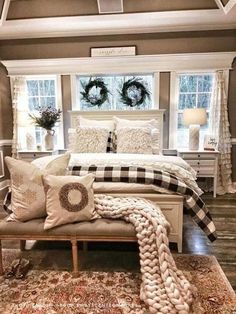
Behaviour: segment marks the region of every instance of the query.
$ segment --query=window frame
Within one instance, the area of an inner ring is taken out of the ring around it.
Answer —
[[[78,73],[70,75],[71,79],[71,91],[72,107],[72,111],[81,111],[80,103],[79,98],[77,96],[79,92],[78,87],[76,76],[122,76],[122,75],[126,76],[153,75],[153,88],[152,101],[153,103],[151,108],[146,110],[157,109],[159,109],[159,98],[160,78],[160,72],[152,72],[148,71],[141,73],[142,72],[135,73],[126,71],[128,72],[124,73],[102,73],[104,74],[98,73],[86,73],[88,74],[82,73]],[[121,110],[116,110],[119,111]]]
[[[44,80],[51,79],[55,80],[55,96],[56,102],[55,100],[56,105],[56,109],[58,109],[62,110],[61,119],[58,130],[59,130],[58,135],[58,142],[56,146],[54,147],[57,149],[64,148],[64,122],[63,115],[62,96],[62,95],[61,75],[52,74],[48,75],[47,74],[43,75],[25,75],[25,80],[26,84],[25,89],[26,87],[26,93],[27,101],[24,109],[25,109],[30,112],[29,109],[28,104],[27,85],[27,80]],[[35,111],[31,111],[32,113]]]
[[[215,75],[215,70],[209,70],[207,69],[203,71],[195,71],[191,70],[181,71],[172,71],[170,75],[170,105],[169,132],[169,148],[174,149],[178,149],[176,141],[177,141],[177,136],[176,136],[178,128],[178,121],[177,116],[179,112],[178,108],[179,92],[178,88],[179,86],[179,79],[180,75],[202,75],[211,74]]]

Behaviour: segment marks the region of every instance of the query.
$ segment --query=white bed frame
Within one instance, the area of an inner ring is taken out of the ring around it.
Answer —
[[[123,196],[138,196],[152,201],[159,205],[171,226],[169,237],[170,242],[177,243],[178,252],[181,253],[182,251],[182,243],[183,221],[183,197],[178,195],[168,194],[146,193],[141,194],[139,193],[113,193],[112,191],[108,195]],[[156,119],[158,122],[158,127],[160,134],[160,150],[162,150],[163,136],[163,128],[164,114],[165,110],[150,110],[144,111],[140,110],[130,111],[123,111],[69,111],[71,118],[71,128],[75,128],[79,125],[78,118],[79,116],[83,116],[85,118],[93,120],[112,120],[113,116],[131,120],[143,120]],[[119,241],[119,238],[108,239],[110,240]],[[137,241],[136,237],[129,240],[132,241]]]

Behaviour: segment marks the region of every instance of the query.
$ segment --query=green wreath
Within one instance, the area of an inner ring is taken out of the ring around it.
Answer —
[[[109,91],[106,86],[103,80],[100,78],[93,79],[92,81],[91,77],[89,81],[87,84],[83,85],[81,84],[84,90],[84,91],[81,92],[82,98],[82,100],[85,100],[89,105],[93,107],[96,106],[100,107],[104,102],[108,100],[108,97]],[[91,93],[90,92],[93,87],[99,88],[100,90],[99,94],[97,95],[91,95]]]
[[[141,78],[136,78],[134,77],[123,83],[123,85],[120,91],[119,92],[121,100],[123,103],[130,107],[134,107],[139,106],[144,103],[147,99],[150,99],[150,91],[144,86],[143,81]]]

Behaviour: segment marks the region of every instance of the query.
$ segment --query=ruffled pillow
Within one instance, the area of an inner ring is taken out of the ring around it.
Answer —
[[[107,149],[107,145],[109,136],[109,129],[107,128],[95,127],[80,127],[75,130],[69,133],[69,150],[73,153],[106,153]]]
[[[141,128],[135,127],[133,128],[125,127],[117,130],[117,153],[128,153],[147,154],[151,154],[153,153],[152,142],[152,130],[149,128]]]

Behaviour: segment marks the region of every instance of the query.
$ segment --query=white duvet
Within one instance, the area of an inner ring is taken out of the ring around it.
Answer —
[[[97,154],[93,153],[85,153],[83,154],[71,154],[71,157],[69,167],[78,166],[88,166],[92,165],[101,166],[136,166],[166,171],[180,178],[199,195],[203,194],[196,182],[196,173],[181,157],[157,155],[137,154],[117,154],[101,153]],[[100,182],[102,183],[95,183],[94,188],[97,192],[127,191],[127,186],[129,191],[136,189],[143,190],[144,193],[151,189],[153,190],[153,187],[146,186],[138,184]],[[49,156],[38,158],[32,162],[41,169],[49,162],[58,156]]]

